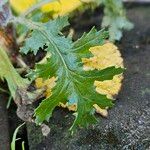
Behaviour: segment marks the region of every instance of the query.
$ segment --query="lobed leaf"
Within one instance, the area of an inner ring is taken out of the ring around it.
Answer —
[[[88,48],[98,45],[103,44],[107,36],[107,32],[103,30],[98,32],[94,27],[89,33],[85,33],[80,39],[75,42],[68,38],[65,38],[63,35],[59,34],[61,29],[67,25],[68,25],[67,18],[63,17],[64,18],[59,18],[55,20],[42,25],[40,28],[35,28],[33,32],[37,32],[38,36],[45,39],[43,44],[47,43],[48,48],[47,49],[47,53],[51,53],[51,57],[43,64],[37,64],[35,69],[33,73],[36,77],[40,77],[46,79],[53,77],[57,77],[56,86],[52,90],[52,95],[46,99],[42,101],[38,108],[35,111],[36,121],[38,124],[43,122],[45,120],[49,120],[55,107],[59,105],[60,101],[62,103],[70,102],[73,98],[76,102],[77,106],[76,118],[72,127],[71,126],[71,130],[74,130],[76,126],[87,126],[92,123],[96,122],[94,115],[94,109],[93,105],[96,104],[102,108],[111,107],[113,106],[112,100],[107,98],[106,95],[102,95],[96,92],[94,84],[94,80],[101,81],[106,80],[110,80],[114,77],[112,76],[122,73],[124,69],[120,68],[110,67],[103,70],[97,70],[87,71],[83,70],[83,66],[82,59],[84,57],[88,58],[92,55]],[[22,49],[26,53],[29,48],[25,41],[25,45]],[[34,42],[34,33],[29,40]],[[34,48],[30,47],[30,51],[37,52]],[[35,42],[39,43],[42,41],[37,41]]]

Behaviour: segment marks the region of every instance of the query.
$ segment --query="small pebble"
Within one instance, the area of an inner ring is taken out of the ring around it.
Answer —
[[[42,132],[43,136],[48,136],[49,132],[50,134],[50,130],[49,126],[45,125],[47,124],[42,124],[41,127]]]

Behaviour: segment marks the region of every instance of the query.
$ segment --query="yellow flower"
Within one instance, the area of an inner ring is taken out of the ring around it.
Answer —
[[[84,70],[91,70],[95,68],[98,69],[104,69],[111,66],[122,67],[123,67],[123,60],[120,53],[118,49],[114,44],[110,43],[107,43],[101,46],[97,46],[90,48],[91,53],[95,56],[94,57],[87,59],[88,58],[83,58],[82,60],[84,64]],[[111,80],[99,81],[95,81],[96,90],[101,94],[107,95],[108,98],[114,99],[116,95],[117,95],[121,87],[121,82],[123,78],[123,77],[122,73],[121,75],[117,75]],[[51,88],[55,86],[56,77],[55,79],[53,76],[53,78],[43,81],[44,80],[40,78],[36,79],[36,87],[39,88],[40,88],[46,85],[47,89],[45,94],[47,98],[48,97],[51,95]],[[93,105],[97,113],[101,114],[102,116],[107,117],[108,114],[107,109],[103,109],[101,108],[96,104]],[[64,108],[68,108],[71,111],[76,111],[76,104],[71,105],[68,103],[65,104],[61,103],[60,102],[60,106]]]
[[[60,0],[60,2],[56,2],[58,1],[51,3],[45,5],[41,8],[43,12],[48,12],[53,11],[54,13],[54,17],[61,16],[68,14],[70,12],[71,12],[76,9],[82,5],[82,2],[79,0]]]
[[[10,0],[10,4],[14,10],[18,13],[23,13],[24,12],[32,6],[38,2],[38,0]]]
[[[61,16],[65,15],[70,12],[71,12],[82,5],[82,4],[81,0],[59,0],[59,2],[57,1],[51,2],[42,6],[41,8],[42,12],[48,13],[49,12],[54,12],[54,16],[53,17]],[[22,13],[24,12],[32,6],[38,2],[38,0],[10,0],[10,3],[13,9],[18,13]]]

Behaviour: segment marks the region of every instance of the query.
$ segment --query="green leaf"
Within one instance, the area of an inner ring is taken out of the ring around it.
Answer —
[[[28,83],[29,84],[28,80],[22,78],[17,72],[11,63],[6,53],[4,48],[0,47],[0,79],[5,79],[7,81],[9,89],[13,98],[15,99],[16,95],[16,92],[18,88],[23,89],[27,88]]]
[[[42,23],[36,24],[38,29],[38,27],[42,29],[41,30],[40,35],[38,30],[35,30],[32,32],[30,37],[26,39],[25,44],[20,50],[22,52],[26,54],[30,51],[34,52],[35,55],[41,46],[42,48],[45,44],[48,45],[49,45],[50,41],[48,40],[47,39],[46,35],[48,34],[52,34],[57,37],[57,34],[60,33],[60,30],[64,29],[62,28],[68,25],[67,18],[67,17],[63,19],[59,19],[59,18],[53,21],[43,24]],[[58,38],[59,43],[57,43],[61,46],[62,43],[63,45],[63,41],[61,41],[61,44]]]
[[[31,37],[27,39],[25,45],[26,43],[25,47],[21,48],[21,50],[20,51],[25,53],[26,55],[30,50],[34,52],[35,55],[41,46],[42,48],[44,44],[47,44],[45,42],[46,38],[40,35],[39,37],[39,33],[37,31],[33,31],[32,34],[32,36]],[[40,42],[37,42],[38,41]]]
[[[120,40],[122,36],[122,30],[129,30],[133,28],[133,24],[128,20],[126,16],[126,12],[123,6],[123,4],[122,0],[105,0],[102,2],[105,7],[104,8],[104,16],[102,22],[102,27],[108,27],[109,31],[110,38],[108,39],[111,41]]]
[[[33,32],[36,32],[40,38],[45,38],[45,44],[46,42],[48,47],[47,49],[47,53],[51,53],[51,57],[43,64],[37,64],[36,68],[33,72],[34,76],[39,77],[43,77],[41,78],[47,79],[54,76],[57,77],[56,86],[52,90],[52,95],[46,99],[42,101],[38,108],[35,111],[36,121],[38,124],[43,122],[45,120],[49,120],[55,107],[59,105],[60,102],[64,103],[68,101],[72,101],[74,98],[77,103],[77,107],[76,118],[72,127],[71,126],[71,130],[74,130],[76,126],[87,126],[92,123],[96,122],[94,115],[94,109],[93,105],[96,104],[102,108],[111,107],[113,106],[112,100],[108,99],[106,95],[102,95],[96,92],[94,84],[95,80],[99,81],[108,80],[112,79],[114,75],[119,74],[123,72],[123,68],[118,68],[112,67],[102,70],[84,71],[83,68],[82,58],[88,58],[92,55],[89,49],[90,47],[103,44],[106,37],[107,37],[108,33],[103,30],[98,32],[94,27],[89,33],[85,33],[78,41],[74,42],[70,39],[66,38],[61,34],[59,30],[68,25],[67,18],[59,18],[51,22],[44,24],[39,28],[35,28]],[[34,35],[30,37],[30,41],[34,40]],[[31,47],[31,51],[35,52],[35,49]],[[25,43],[25,47],[22,49],[28,49]],[[35,42],[39,43],[42,41],[37,41]]]

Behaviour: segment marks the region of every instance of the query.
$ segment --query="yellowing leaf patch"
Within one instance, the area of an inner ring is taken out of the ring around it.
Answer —
[[[84,63],[84,68],[85,70],[100,69],[104,69],[111,66],[122,67],[123,67],[123,60],[120,53],[118,49],[114,44],[110,43],[107,43],[102,46],[97,46],[90,49],[90,50],[94,56],[95,57],[89,58],[91,59],[84,58],[82,59]],[[95,84],[97,88],[96,88],[98,92],[102,94],[106,94],[108,98],[113,98],[113,96],[117,95],[119,91],[121,86],[121,82],[123,77],[122,75],[118,75],[114,76],[113,80],[100,81],[96,81]]]
[[[49,79],[44,81],[42,78],[38,78],[35,80],[35,84],[38,89],[42,88],[43,87],[47,88],[46,89],[45,96],[47,97],[51,96],[52,92],[51,94],[51,89],[56,85],[55,80],[56,82],[56,78],[54,77],[53,77]]]
[[[91,53],[94,55],[94,56],[88,59],[87,58],[83,58],[82,60],[84,63],[84,70],[88,70],[99,69],[99,70],[104,69],[108,67],[114,66],[123,68],[123,60],[120,53],[118,49],[114,44],[110,43],[107,43],[101,46],[97,46],[90,48]],[[118,93],[121,87],[121,82],[123,78],[123,77],[122,73],[121,75],[115,75],[113,79],[111,80],[99,81],[95,81],[96,90],[101,94],[107,95],[108,98],[114,99],[115,97]],[[36,87],[39,88],[46,86],[47,90],[46,91],[45,96],[48,97],[51,95],[51,90],[55,85],[56,78],[52,78],[44,81],[42,78],[37,78],[36,81]],[[103,109],[101,108],[96,104],[93,105],[96,110],[96,112],[100,114],[105,117],[108,115],[107,109]],[[61,103],[60,102],[60,106],[64,108],[68,108],[71,111],[76,111],[76,104],[69,105],[71,104],[67,103],[65,104]]]

